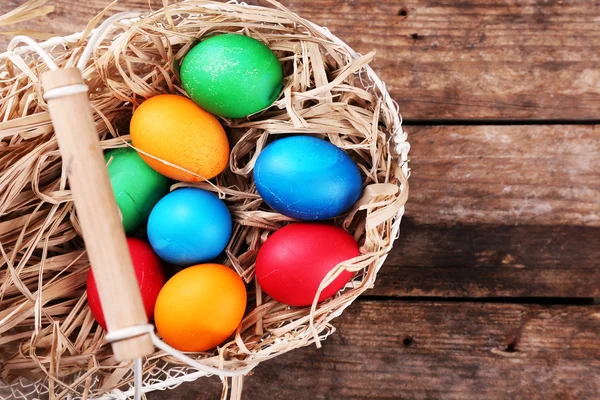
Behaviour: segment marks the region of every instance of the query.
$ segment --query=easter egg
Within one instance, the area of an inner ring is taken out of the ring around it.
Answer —
[[[245,117],[268,107],[275,101],[281,92],[283,75],[281,65],[275,54],[262,42],[247,36],[235,34],[224,34],[214,36],[199,43],[190,50],[183,60],[180,71],[182,85],[191,99],[207,111],[220,116],[231,118]]]
[[[357,244],[351,235],[341,228],[333,225],[314,223],[293,223],[278,230],[269,237],[259,250],[256,261],[256,277],[263,290],[271,297],[279,302],[293,306],[307,306],[312,304],[322,280],[339,263],[360,255]],[[338,277],[321,292],[318,301],[322,301],[336,294],[352,278],[353,272],[343,271]]]
[[[293,136],[277,140],[267,146],[260,154],[255,165],[253,175],[258,192],[266,203],[276,211],[287,216],[302,220],[322,220],[336,217],[349,209],[359,199],[362,188],[362,181],[358,167],[343,150],[324,140],[308,136]]]
[[[246,304],[246,290],[243,281],[235,271],[225,266],[217,264],[200,264],[185,269],[177,273],[164,285],[157,299],[155,311],[155,321],[156,327],[163,340],[170,345],[181,351],[199,352],[208,350],[222,343],[236,330],[244,315]]]
[[[228,163],[229,151],[229,143],[223,127],[213,115],[197,106],[194,102],[187,98],[175,95],[164,94],[153,97],[145,101],[135,110],[130,123],[130,133],[133,146],[140,150],[140,155],[146,163],[158,172],[175,180],[190,182],[196,182],[215,177],[225,169]]]
[[[207,191],[196,188],[183,188],[174,191],[162,198],[153,209],[148,220],[147,231],[149,241],[156,253],[164,260],[174,264],[187,266],[214,259],[224,250],[230,238],[232,230],[232,223],[231,216],[224,202],[215,195]]]
[[[105,152],[105,159],[108,164],[108,172],[116,202],[121,212],[123,226],[126,232],[130,232],[142,226],[146,221],[153,207],[169,190],[170,180],[149,167],[133,148],[120,148]]]
[[[134,238],[127,238],[127,243],[135,272],[147,317],[151,321],[153,318],[156,300],[166,280],[162,269],[160,260],[152,250],[151,246],[146,242],[140,239]],[[106,324],[97,289],[92,270],[90,267],[88,274],[87,283],[87,293],[88,303],[92,314],[98,323],[106,330]]]

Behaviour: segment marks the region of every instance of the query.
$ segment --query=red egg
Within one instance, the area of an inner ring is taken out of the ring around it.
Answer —
[[[161,266],[161,262],[158,256],[154,253],[150,244],[140,239],[134,238],[127,238],[127,242],[130,254],[140,290],[144,306],[147,316],[150,321],[153,319],[154,309],[157,297],[166,280]],[[91,267],[88,274],[87,287],[87,291],[88,303],[93,316],[100,325],[106,330],[106,324],[93,274]]]
[[[279,302],[293,306],[307,306],[312,304],[323,278],[339,263],[357,256],[360,254],[357,244],[351,235],[341,228],[332,225],[313,223],[293,223],[282,228],[271,235],[263,245],[259,251],[256,262],[256,277],[263,290],[271,297]],[[353,272],[343,271],[335,280],[322,291],[318,301],[322,301],[336,294],[352,278]]]

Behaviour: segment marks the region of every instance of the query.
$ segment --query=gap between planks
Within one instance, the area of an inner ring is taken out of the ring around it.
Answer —
[[[509,119],[495,119],[491,120],[485,119],[438,119],[420,120],[404,119],[402,125],[408,129],[412,126],[514,126],[565,125],[596,125],[600,124],[600,119],[517,119],[513,120]],[[409,142],[410,140],[410,130],[409,133]]]
[[[460,297],[446,297],[424,296],[388,296],[370,295],[368,291],[367,294],[361,296],[355,300],[356,302],[367,301],[397,301],[409,303],[416,303],[420,302],[427,303],[479,303],[502,304],[521,304],[544,305],[563,305],[592,306],[597,304],[596,299],[592,298],[545,297]]]
[[[399,104],[405,118],[415,121],[431,120],[446,121],[453,120],[490,122],[505,119],[515,121],[563,121],[567,123],[597,121],[600,102],[600,58],[597,44],[600,40],[597,24],[600,9],[585,2],[545,2],[490,0],[485,2],[473,0],[414,0],[399,2],[392,0],[356,0],[348,1],[326,0],[285,0],[284,5],[302,16],[328,28],[360,53],[365,54],[375,48],[378,52],[373,66]],[[18,28],[52,32],[61,35],[79,31],[108,4],[106,0],[63,0],[56,3],[56,11],[47,17],[21,23]],[[146,10],[159,8],[164,3],[160,0],[122,0],[113,6],[113,12],[135,9]],[[6,1],[0,3],[0,13],[14,9],[14,2]],[[0,43],[7,43],[7,39],[0,37]],[[267,2],[251,0],[252,4]]]

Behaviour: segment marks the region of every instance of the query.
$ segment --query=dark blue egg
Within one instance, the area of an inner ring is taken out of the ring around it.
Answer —
[[[359,198],[362,190],[362,181],[359,169],[352,159],[341,149],[324,140],[308,136],[293,136],[277,140],[266,147],[258,157],[254,170],[254,180],[259,193],[266,203],[279,213],[301,220],[323,220],[335,217],[347,211]]]
[[[225,248],[230,238],[232,230],[232,222],[230,213],[225,203],[212,193],[198,188],[182,188],[169,193],[159,201],[151,211],[147,227],[148,239],[155,252],[164,260],[172,264],[188,266],[211,260],[218,256]]]

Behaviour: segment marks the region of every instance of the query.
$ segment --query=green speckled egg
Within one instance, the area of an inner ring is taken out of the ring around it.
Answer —
[[[283,76],[281,64],[273,52],[262,42],[247,36],[235,34],[224,34],[212,37],[201,42],[191,49],[184,59],[180,70],[180,74],[183,87],[192,100],[205,110],[222,117],[235,118],[245,117],[268,107],[277,99],[281,91]]]
[[[146,222],[153,207],[169,191],[170,179],[157,172],[146,164],[133,148],[120,148],[105,152],[105,161],[110,163],[107,168],[117,204],[121,212],[123,225],[126,232],[134,231]]]

